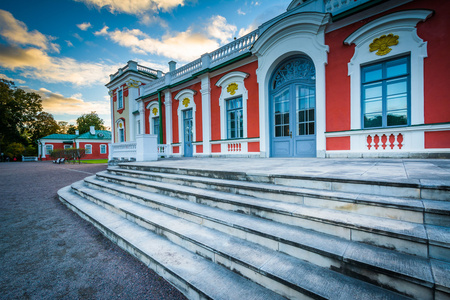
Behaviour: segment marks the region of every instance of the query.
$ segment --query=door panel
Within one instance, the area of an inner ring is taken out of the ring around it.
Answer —
[[[190,110],[185,110],[183,111],[184,143],[184,156],[187,157],[192,157],[193,155],[193,146],[192,142],[193,136],[193,131],[192,109],[188,109]]]
[[[316,101],[315,88],[315,71],[312,62],[307,58],[303,57],[299,57],[286,62],[275,72],[271,86],[270,105],[269,111],[270,117],[271,156],[276,157],[316,157],[316,109],[315,105]]]

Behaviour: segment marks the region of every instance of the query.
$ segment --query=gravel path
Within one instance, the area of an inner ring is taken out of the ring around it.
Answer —
[[[56,195],[57,190],[85,177],[106,169],[106,165],[56,165],[49,162],[12,162],[0,164],[0,299],[186,299],[183,295],[162,278],[137,260],[104,237],[97,229],[64,206],[58,199]]]

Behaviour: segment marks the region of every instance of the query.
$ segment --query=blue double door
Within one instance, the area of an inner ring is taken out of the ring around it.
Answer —
[[[284,86],[272,94],[271,101],[271,156],[276,157],[316,157],[316,111],[315,104],[316,100],[314,83],[295,83]]]

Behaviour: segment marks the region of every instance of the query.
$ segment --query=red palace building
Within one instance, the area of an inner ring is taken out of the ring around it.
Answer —
[[[170,71],[166,73],[142,66],[132,60],[111,77],[107,87],[111,96],[112,140],[110,159],[150,160],[160,156],[332,157],[448,157],[450,153],[450,101],[448,97],[450,61],[447,52],[450,48],[450,1],[434,0],[294,0],[284,13],[261,25],[254,31],[179,68],[174,61],[169,62]]]

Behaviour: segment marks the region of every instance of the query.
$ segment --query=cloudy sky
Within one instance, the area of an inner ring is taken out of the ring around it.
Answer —
[[[106,125],[110,127],[109,97],[105,86],[111,73],[115,73],[119,67],[123,67],[128,60],[134,60],[143,65],[166,72],[168,68],[167,62],[173,59],[178,62],[178,67],[200,57],[204,52],[210,52],[231,41],[235,37],[239,37],[257,28],[260,24],[285,11],[291,0],[265,0],[253,1],[219,0],[207,1],[197,0],[17,0],[0,2],[0,78],[11,80],[19,87],[42,94],[44,110],[53,114],[56,120],[69,122],[74,124],[77,117],[84,113],[95,111],[105,120]]]

